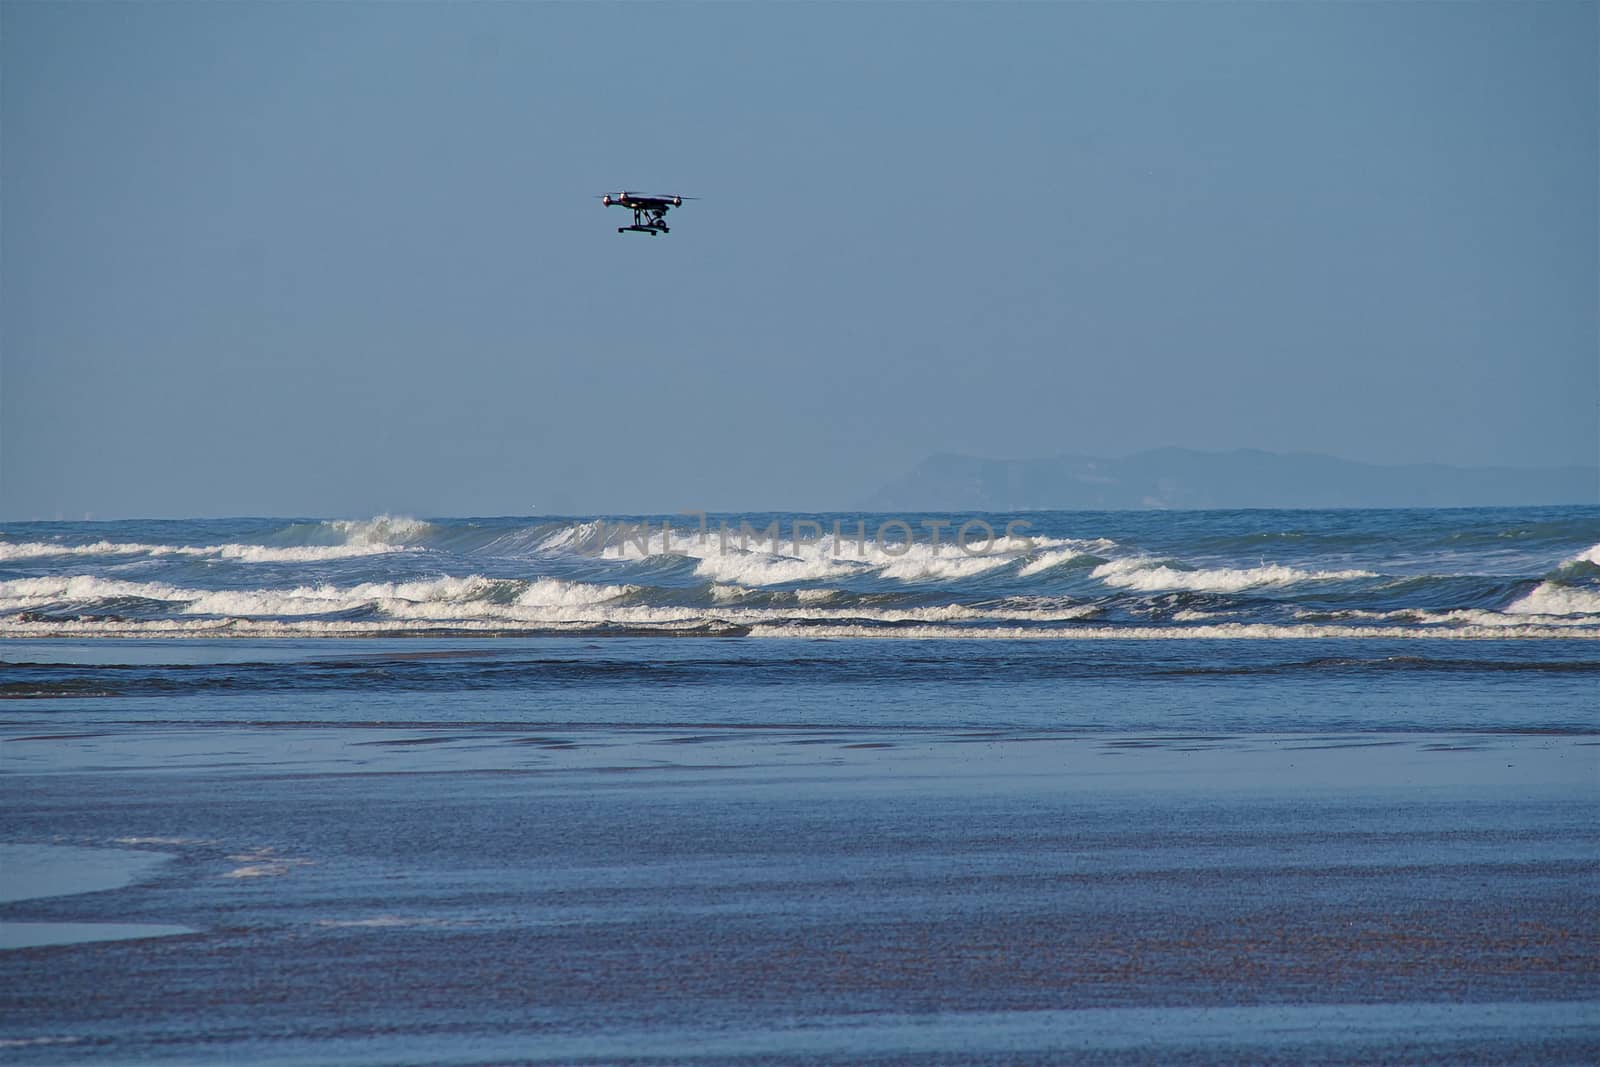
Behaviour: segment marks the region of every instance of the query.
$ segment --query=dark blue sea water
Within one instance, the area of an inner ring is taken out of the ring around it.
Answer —
[[[15,523],[0,532],[0,1045],[7,1060],[46,1063],[1584,1063],[1600,1059],[1600,507],[1528,510],[1132,513],[901,517],[915,542],[885,516],[717,516],[694,518]],[[976,517],[1013,538],[961,549],[953,531]],[[783,541],[740,545],[740,522]]]

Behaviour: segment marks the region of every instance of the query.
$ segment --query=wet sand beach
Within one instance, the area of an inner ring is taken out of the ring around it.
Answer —
[[[179,923],[198,932],[144,940],[19,949],[0,956],[8,991],[0,1031],[14,1062],[1107,1063],[1584,1063],[1600,1057],[1600,976],[1595,965],[1597,746],[1572,733],[1080,734],[1035,730],[527,728],[416,726],[102,729],[94,738],[15,732],[5,740],[4,804],[11,838],[158,852],[172,857],[130,888],[5,904],[5,920]]]

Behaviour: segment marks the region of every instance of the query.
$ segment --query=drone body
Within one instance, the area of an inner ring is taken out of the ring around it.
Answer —
[[[632,232],[647,233],[652,237],[671,232],[665,221],[666,214],[671,208],[681,206],[684,200],[693,198],[676,194],[664,195],[651,195],[632,193],[625,190],[616,194],[604,194],[599,197],[605,207],[617,206],[633,210],[633,225],[618,227],[618,233]]]

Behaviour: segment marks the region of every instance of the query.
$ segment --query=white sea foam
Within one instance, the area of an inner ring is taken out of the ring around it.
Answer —
[[[899,559],[881,565],[880,574],[884,577],[907,582],[948,581],[969,578],[1003,567],[1013,562],[1013,558],[1005,555],[966,555],[951,551],[941,554],[928,551],[907,554]]]
[[[714,552],[699,558],[694,574],[718,583],[751,586],[762,586],[834,579],[868,571],[870,567],[863,563],[814,557],[789,557],[730,549],[728,553]]]
[[[178,620],[121,621],[115,620],[19,620],[0,618],[0,634],[8,638],[79,637],[150,639],[182,637],[237,638],[372,637],[425,635],[495,635],[507,632],[550,633],[562,632],[579,633],[605,632],[627,620],[588,620],[567,622],[554,619],[523,621],[507,619],[379,620],[274,619],[205,618]],[[688,614],[682,620],[650,622],[649,628],[664,633],[731,632],[724,620]]]
[[[403,545],[378,542],[323,546],[271,546],[248,544],[226,544],[205,549],[193,554],[200,555],[215,555],[219,558],[251,563],[290,562],[313,562],[365,557],[418,550]]]
[[[81,1043],[83,1038],[72,1036],[40,1036],[23,1038],[0,1038],[0,1049],[7,1048],[21,1048],[33,1046],[73,1044]]]
[[[511,579],[492,579],[479,575],[344,586],[328,584],[280,589],[230,590],[189,589],[156,582],[135,582],[84,575],[9,580],[0,582],[0,612],[14,612],[55,605],[89,604],[122,598],[137,598],[181,605],[184,613],[244,618],[328,614],[369,607],[400,617],[469,617],[515,614],[515,607],[570,607],[604,603],[632,591],[632,586],[602,586],[544,578],[530,583]]]
[[[225,873],[222,877],[241,879],[284,876],[294,869],[313,864],[313,860],[278,856],[275,848],[267,847],[245,853],[229,855],[230,860],[243,865]]]
[[[414,518],[384,514],[367,520],[331,520],[324,525],[340,534],[346,545],[358,546],[367,545],[401,545],[421,540],[436,532],[437,528],[433,524]]]
[[[977,619],[1054,621],[1079,617],[1095,609],[1052,598],[1019,598],[984,607],[955,604],[935,605],[827,606],[842,595],[837,589],[801,589],[785,595],[792,603],[773,607],[741,607],[735,587],[721,586],[714,615],[698,606],[625,602],[644,590],[632,585],[601,585],[546,578],[531,582],[475,576],[349,586],[319,585],[287,589],[201,590],[80,576],[54,579],[24,579],[0,584],[0,612],[48,606],[61,610],[74,602],[89,604],[125,597],[171,603],[178,614],[216,616],[239,632],[260,632],[251,624],[268,620],[285,623],[299,616],[335,615],[363,608],[375,610],[397,624],[521,624],[529,627],[625,625],[631,626],[748,624],[794,619],[823,622],[845,618],[889,624]],[[0,617],[0,632],[32,633],[42,626],[73,628],[118,620],[24,621],[12,615]],[[375,632],[369,620],[309,620],[326,622],[326,632]],[[147,632],[174,627],[180,620],[149,620],[119,624]]]
[[[756,623],[747,629],[751,637],[894,638],[898,639],[1085,640],[1229,639],[1252,640],[1317,638],[1600,639],[1600,626],[1546,625],[1531,617],[1524,625],[1396,626],[1225,624],[1186,626],[1039,628],[1033,625],[994,627],[941,623],[890,626],[842,620],[836,624],[795,625],[780,619]],[[432,627],[417,621],[372,621],[197,619],[142,622],[83,621],[17,622],[0,619],[0,633],[8,637],[87,637],[112,638],[229,637],[249,638],[374,637],[420,633],[456,634],[497,633],[508,631],[594,633],[625,624],[627,620],[567,622],[552,620],[519,623],[505,620],[454,620]],[[690,616],[676,622],[656,621],[647,628],[666,634],[715,632],[733,622],[724,617]]]
[[[1078,560],[1099,558],[1116,549],[1116,543],[1103,538],[1094,541],[1070,542],[1064,547],[1054,548],[1040,552],[1021,567],[1017,574],[1022,577],[1030,577]]]
[[[826,538],[816,546],[817,550],[840,559],[859,562],[877,571],[880,576],[904,582],[960,580],[989,572],[1016,562],[1039,546],[1022,538],[998,538],[988,545],[980,541],[971,541],[967,550],[954,543],[954,535],[946,531],[940,545],[924,542],[905,543],[866,541]]]
[[[1181,609],[1171,615],[1172,621],[1180,623],[1200,622],[1220,617],[1224,613],[1209,612],[1193,609]]]
[[[183,608],[186,613],[231,616],[272,616],[325,614],[367,607],[403,615],[430,604],[462,604],[483,599],[521,584],[474,575],[461,578],[452,577],[396,583],[363,583],[349,588],[331,585],[303,586],[287,590],[211,591],[200,592]]]
[[[590,632],[619,627],[666,632],[724,632],[736,626],[755,636],[1041,639],[1334,638],[1483,637],[1600,638],[1600,620],[1536,615],[1517,617],[1484,612],[1441,613],[1437,618],[1360,619],[1356,616],[1292,624],[1206,623],[1199,613],[1187,617],[1201,625],[1039,627],[1041,623],[1067,623],[1093,618],[1102,610],[1094,604],[1020,604],[1006,601],[984,606],[953,604],[896,608],[840,607],[835,609],[798,607],[718,609],[713,615],[692,607],[619,606],[520,608],[514,605],[486,605],[489,614],[471,616],[447,603],[424,605],[406,618],[362,619],[275,618],[271,619],[225,618],[162,619],[139,622],[94,619],[21,621],[0,617],[0,634],[10,637],[134,637],[223,636],[252,637],[377,636],[413,633]]]
[[[48,542],[0,542],[0,561],[11,561],[40,558],[80,556],[103,556],[169,554],[180,551],[178,547],[132,543],[118,543],[101,540],[97,542],[81,545],[70,545]]]
[[[888,630],[867,626],[852,625],[792,627],[780,624],[756,626],[749,631],[752,638],[791,638],[799,636],[834,638],[884,638],[926,640],[964,639],[983,640],[1223,640],[1340,639],[1432,639],[1445,638],[1466,640],[1503,639],[1600,639],[1600,628],[1578,629],[1533,625],[1514,627],[1469,626],[1434,630],[1409,627],[1364,627],[1327,625],[1225,623],[1199,626],[1111,627],[1076,627],[1069,629],[1040,629],[1028,627],[977,628],[956,626],[919,626]]]
[[[1561,562],[1547,577],[1564,582],[1577,581],[1600,576],[1600,545],[1595,545]]]
[[[1278,564],[1265,564],[1252,568],[1179,569],[1163,561],[1146,558],[1128,558],[1110,561],[1095,568],[1090,576],[1114,587],[1142,591],[1181,590],[1205,592],[1232,592],[1260,586],[1288,585],[1313,581],[1344,581],[1376,577],[1373,572],[1362,570],[1310,571]]]
[[[564,607],[588,606],[602,604],[639,591],[639,587],[628,585],[598,585],[551,578],[542,578],[534,581],[517,597],[515,603],[524,606],[547,607],[555,606]]]
[[[204,545],[175,545],[103,540],[78,546],[52,542],[0,542],[0,562],[57,557],[134,556],[212,558],[244,562],[310,562],[354,558],[417,550],[413,542],[421,541],[437,530],[432,524],[412,518],[384,515],[366,520],[332,520],[320,525],[339,536],[340,544],[278,545],[235,543]]]
[[[0,562],[63,557],[117,557],[122,556],[211,558],[250,563],[295,562],[312,562],[365,557],[413,550],[402,545],[374,542],[361,544],[284,546],[232,543],[204,546],[191,546],[100,541],[83,545],[65,545],[48,542],[0,543]]]
[[[112,598],[133,597],[162,601],[180,601],[186,599],[186,591],[162,583],[132,582],[89,575],[68,575],[0,581],[0,611],[19,610],[61,602],[90,602]]]
[[[565,526],[555,530],[543,537],[534,547],[535,554],[557,554],[565,552],[578,552],[591,553],[596,551],[607,524],[595,520]]]
[[[1563,616],[1600,614],[1600,589],[1576,587],[1548,582],[1544,582],[1505,608],[1506,613],[1521,615],[1540,615]]]
[[[0,636],[352,636],[408,633],[579,632],[617,628],[678,632],[787,631],[826,635],[835,627],[871,628],[873,635],[919,636],[931,626],[990,636],[1095,636],[1083,627],[1042,632],[1041,625],[1086,621],[1114,609],[1082,597],[1014,595],[970,604],[953,588],[942,603],[927,602],[939,583],[963,576],[959,570],[929,571],[941,563],[974,565],[976,574],[1024,556],[941,558],[926,545],[917,553],[858,561],[838,560],[827,548],[810,557],[785,557],[753,552],[706,557],[754,576],[748,583],[720,581],[695,589],[654,590],[649,587],[542,577],[531,580],[470,575],[342,585],[327,583],[274,588],[202,589],[85,575],[0,580]],[[1479,609],[1301,612],[1299,627],[1328,627],[1338,635],[1378,636],[1400,625],[1415,633],[1455,636],[1493,631],[1509,637],[1534,631],[1585,638],[1600,630],[1600,589],[1546,582],[1500,612]],[[1089,572],[1112,587],[1159,590],[1178,588],[1220,590],[1369,576],[1366,571],[1318,571],[1271,565],[1245,569],[1187,570],[1142,556],[1102,563]],[[896,564],[917,568],[926,586],[910,604],[896,593],[865,594],[824,586],[770,590],[786,571],[845,565],[849,574],[899,577],[888,569]],[[1212,625],[1228,625],[1231,637],[1268,635],[1190,608],[1167,620],[1163,630],[1170,637],[1206,636]],[[151,613],[113,603],[122,599],[156,602],[165,618],[95,617],[103,611]],[[23,617],[36,608],[79,618]],[[1102,627],[1110,634],[1139,636],[1140,628]]]
[[[953,581],[975,577],[1022,561],[1024,574],[1033,574],[1095,551],[1110,551],[1116,543],[1103,539],[1084,541],[1044,538],[1000,537],[988,544],[969,539],[964,550],[948,529],[937,546],[928,541],[880,543],[873,538],[826,535],[815,541],[763,538],[754,533],[675,530],[665,534],[657,525],[646,536],[617,534],[617,527],[587,522],[555,532],[540,544],[541,551],[583,550],[602,559],[637,561],[666,557],[696,559],[694,574],[720,584],[757,587],[829,580],[857,576],[874,576],[911,583]],[[601,536],[611,538],[604,551],[598,551]]]
[[[1566,615],[1529,612],[1501,612],[1482,609],[1452,609],[1444,610],[1412,608],[1381,611],[1358,609],[1345,609],[1334,611],[1299,610],[1294,613],[1296,618],[1319,623],[1376,622],[1413,624],[1420,627],[1519,627],[1534,625],[1557,628],[1592,627],[1600,621],[1583,615]]]
[[[282,864],[259,864],[242,866],[226,873],[223,877],[240,879],[262,877],[279,876],[288,872],[288,867]]]

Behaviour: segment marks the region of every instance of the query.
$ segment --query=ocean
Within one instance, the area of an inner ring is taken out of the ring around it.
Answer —
[[[665,516],[594,519],[421,520],[386,516],[364,521],[241,520],[10,524],[0,536],[0,634],[6,637],[425,636],[536,634],[713,634],[804,637],[1333,638],[1497,637],[1558,639],[1594,636],[1600,617],[1600,509],[1554,508],[1541,510],[1130,512],[981,515]]]
[[[10,1063],[211,1063],[1580,1063],[1600,1060],[1600,507],[1516,509],[304,519],[6,523],[0,532],[0,1048]]]

